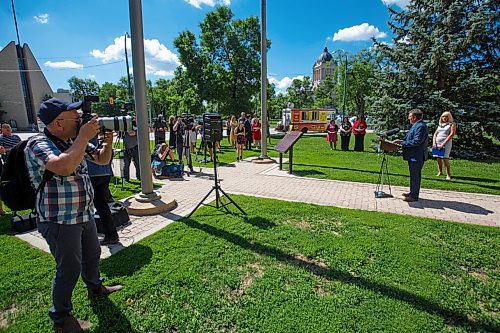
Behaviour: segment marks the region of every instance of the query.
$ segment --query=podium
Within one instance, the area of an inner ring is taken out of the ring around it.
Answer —
[[[394,152],[398,151],[401,146],[385,140],[383,139],[379,139],[378,153],[382,152],[382,160],[376,190],[374,191],[375,195],[375,198],[389,198],[393,197],[391,188],[389,175],[388,168],[388,161],[386,155],[386,153],[390,152]],[[384,181],[387,180],[387,184],[389,189],[389,193],[384,192],[383,187],[384,189]]]

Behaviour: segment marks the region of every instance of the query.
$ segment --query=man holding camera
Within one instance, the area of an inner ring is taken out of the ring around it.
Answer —
[[[45,131],[30,138],[25,149],[26,164],[34,187],[38,188],[42,181],[46,181],[45,186],[37,193],[36,208],[38,215],[38,229],[47,242],[56,262],[56,272],[53,283],[52,294],[53,305],[49,312],[56,332],[78,332],[90,328],[91,323],[78,320],[72,316],[72,293],[80,274],[86,286],[89,299],[104,296],[123,288],[119,285],[111,287],[103,286],[99,271],[99,263],[101,250],[97,235],[94,219],[93,191],[85,159],[90,157],[98,164],[108,164],[112,156],[112,132],[106,132],[101,150],[96,148],[88,142],[99,133],[100,127],[95,117],[82,124],[80,115],[77,110],[82,106],[81,102],[71,104],[53,97],[40,105],[39,118],[46,126]]]
[[[194,171],[192,164],[191,156],[190,152],[189,131],[194,124],[194,122],[188,122],[187,116],[184,112],[181,117],[179,117],[176,123],[173,127],[173,129],[176,133],[176,149],[180,165],[181,172],[184,172],[183,161],[183,153],[186,157],[188,167],[191,173],[195,172]]]
[[[410,176],[410,193],[403,193],[403,200],[407,202],[413,202],[418,201],[421,183],[421,171],[424,163],[427,158],[428,134],[428,129],[426,124],[422,121],[423,115],[422,111],[418,109],[412,109],[409,113],[408,119],[412,126],[406,135],[404,140],[398,139],[391,141],[396,144],[401,144],[403,151],[403,159],[408,161]]]

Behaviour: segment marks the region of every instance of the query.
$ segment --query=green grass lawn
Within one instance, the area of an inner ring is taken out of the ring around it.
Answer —
[[[365,138],[365,152],[353,152],[354,138],[351,138],[350,147],[351,151],[344,152],[340,150],[340,141],[336,150],[331,151],[324,135],[307,135],[302,137],[294,147],[294,161],[293,170],[294,174],[308,177],[370,183],[377,183],[382,157],[374,152],[376,151],[369,146],[375,144],[371,141],[376,138],[374,134],[368,134]],[[483,161],[457,160],[451,159],[453,181],[447,181],[444,176],[436,177],[437,169],[436,160],[429,160],[424,164],[422,182],[422,188],[438,189],[500,195],[500,161]],[[409,186],[409,173],[407,163],[401,156],[388,155],[388,166],[391,185]],[[223,141],[222,148],[219,158],[220,164],[234,163],[236,159],[235,150],[228,145],[227,141]],[[272,138],[272,145],[268,145],[268,156],[279,157],[278,153],[274,150],[274,146],[279,142],[280,138]],[[259,156],[261,151],[254,149],[250,151],[244,151],[244,157]],[[284,169],[288,170],[288,163],[284,163]]]
[[[371,183],[377,183],[381,161],[381,155],[376,154],[369,146],[375,138],[375,134],[368,134],[365,138],[365,152],[356,152],[352,151],[354,144],[353,138],[351,138],[351,151],[345,152],[340,150],[340,141],[337,146],[338,150],[331,151],[324,136],[304,136],[299,140],[294,149],[294,173],[304,176],[319,178]],[[422,187],[427,188],[493,194],[500,195],[500,161],[476,161],[451,159],[452,181],[448,181],[443,177],[436,177],[437,167],[435,160],[428,160],[424,165],[422,173]],[[388,168],[392,185],[409,186],[409,173],[407,163],[401,156],[388,155]]]
[[[285,202],[242,196],[232,196],[247,213],[248,217],[227,214],[209,207],[200,208],[191,219],[184,219],[104,260],[101,269],[108,283],[122,283],[126,288],[106,299],[93,302],[88,301],[82,283],[78,284],[73,296],[74,316],[94,322],[93,332],[433,332],[498,332],[500,328],[499,276],[500,229],[389,214]],[[50,255],[33,248],[11,234],[3,218],[0,228],[0,301],[1,310],[0,330],[7,332],[49,332],[51,324],[46,312],[51,303],[50,292],[54,263]]]

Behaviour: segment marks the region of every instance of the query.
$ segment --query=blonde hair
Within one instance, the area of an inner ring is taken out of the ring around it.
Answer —
[[[446,116],[448,119],[448,123],[454,123],[454,120],[452,115],[451,112],[447,111],[442,113],[439,119],[439,125],[441,125],[443,124],[442,120],[443,119],[441,118]]]

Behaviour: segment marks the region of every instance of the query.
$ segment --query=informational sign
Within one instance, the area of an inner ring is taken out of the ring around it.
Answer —
[[[303,134],[303,132],[299,131],[293,131],[288,133],[287,133],[284,138],[280,141],[278,145],[275,146],[275,150],[281,153],[286,153],[298,140]]]

